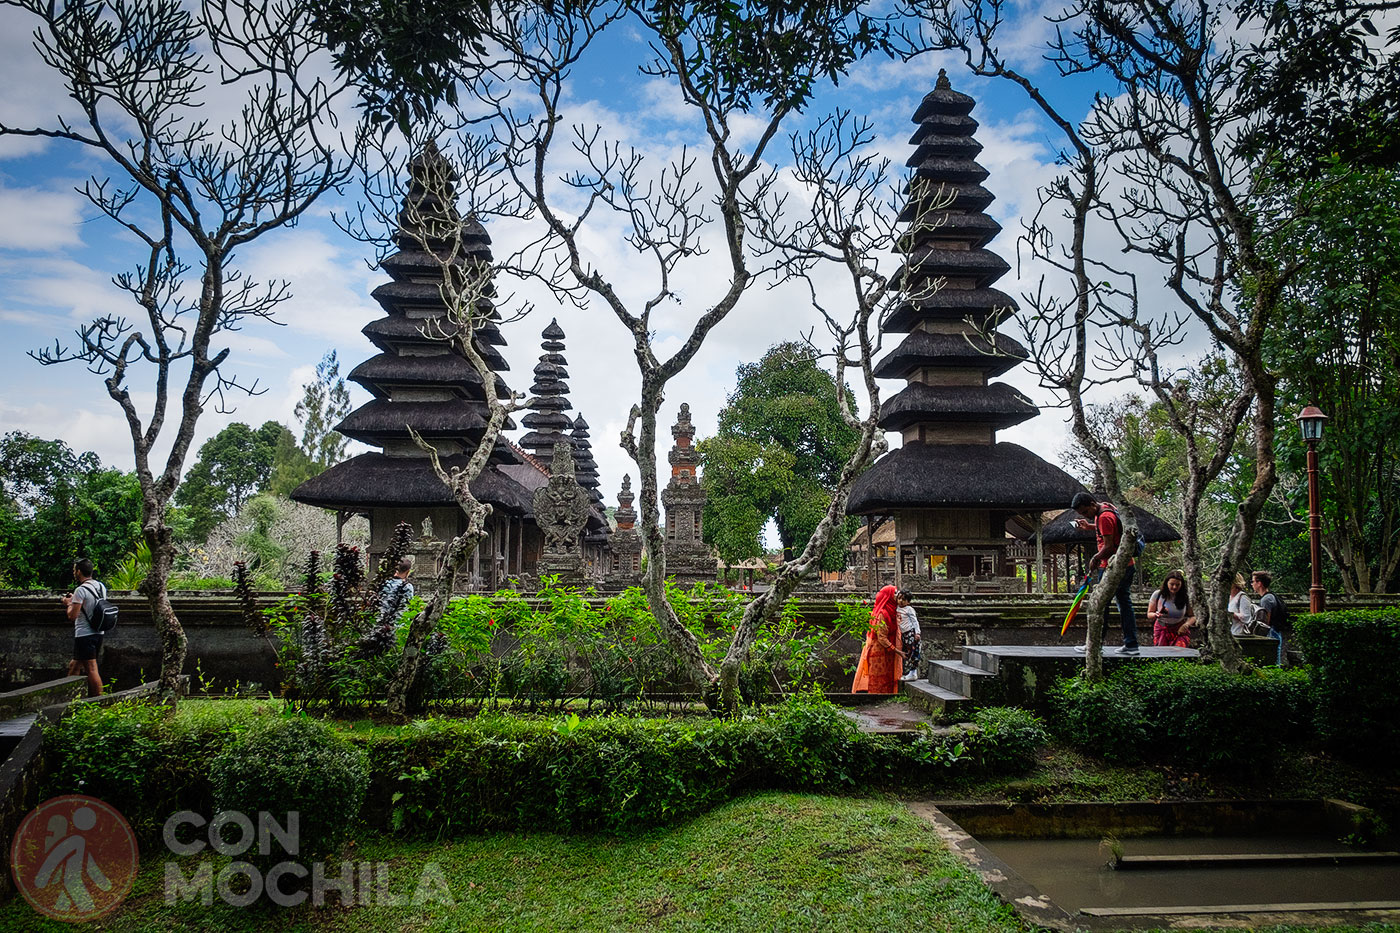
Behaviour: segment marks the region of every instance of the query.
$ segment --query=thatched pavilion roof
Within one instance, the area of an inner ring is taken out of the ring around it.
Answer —
[[[375,452],[362,454],[336,464],[299,486],[296,491],[296,501],[320,507],[353,511],[382,507],[429,507],[452,506],[456,504],[450,491],[435,474],[427,457],[393,457]],[[532,514],[532,491],[504,471],[514,468],[516,472],[536,469],[527,465],[490,464],[470,486],[473,495],[497,508],[518,516]],[[464,467],[469,459],[468,454],[441,458],[444,468]]]
[[[1092,530],[1083,530],[1075,526],[1074,521],[1080,517],[1073,510],[1067,509],[1045,524],[1042,533],[1043,542],[1048,545],[1094,543],[1097,538]],[[1140,507],[1130,506],[1145,540],[1150,543],[1181,540],[1180,532],[1164,520]],[[1110,501],[1106,495],[1096,492],[1095,496],[1101,503]],[[1069,504],[1067,498],[1063,504]]]
[[[969,507],[1006,509],[1010,511],[1038,511],[1067,504],[1075,492],[1083,491],[1083,485],[1072,476],[1019,445],[1004,442],[993,445],[951,445],[911,442],[885,455],[855,481],[847,506],[848,514],[876,514],[908,509]]]

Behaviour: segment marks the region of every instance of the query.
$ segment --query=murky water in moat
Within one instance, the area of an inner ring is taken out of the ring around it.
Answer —
[[[1400,863],[1338,866],[1276,866],[1241,868],[1115,870],[1107,868],[1108,854],[1096,839],[992,839],[981,843],[1064,909],[1072,913],[1084,907],[1155,907],[1400,900]],[[1320,852],[1357,852],[1325,837],[1264,836],[1216,837],[1136,837],[1121,840],[1123,855]]]

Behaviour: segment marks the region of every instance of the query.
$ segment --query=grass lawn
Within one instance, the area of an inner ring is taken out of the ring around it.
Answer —
[[[405,841],[382,835],[360,835],[348,853],[353,860],[392,863],[389,891],[408,899],[429,864],[438,865],[454,905],[263,908],[206,907],[196,902],[165,904],[163,858],[148,852],[134,891],[122,907],[90,928],[115,931],[344,931],[567,930],[572,931],[873,930],[1021,931],[1023,926],[956,858],[944,851],[926,825],[898,802],[768,792],[734,801],[686,824],[627,837],[503,834],[452,841]],[[0,907],[0,931],[70,930],[74,927],[41,919],[18,898]],[[184,861],[185,877],[194,875],[194,863]]]
[[[86,928],[117,933],[224,931],[422,931],[845,931],[1030,933],[1027,927],[934,838],[927,825],[896,801],[765,792],[739,799],[689,823],[627,837],[500,834],[455,841],[405,841],[378,834],[361,834],[346,852],[353,861],[390,862],[389,892],[408,901],[428,866],[436,866],[454,903],[341,906],[331,896],[325,906],[231,908],[216,898],[211,908],[196,902],[164,903],[164,859],[148,852],[135,888],[122,908]],[[69,931],[73,926],[43,919],[17,897],[0,907],[0,931],[22,933]],[[1332,927],[1329,933],[1400,933],[1400,926]],[[187,878],[195,873],[194,859],[180,861]],[[1303,927],[1271,927],[1268,933],[1291,933]]]

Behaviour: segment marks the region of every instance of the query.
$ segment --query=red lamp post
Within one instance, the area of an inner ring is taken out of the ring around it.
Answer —
[[[1307,448],[1307,461],[1311,571],[1311,585],[1309,593],[1310,612],[1317,613],[1325,611],[1325,592],[1321,583],[1320,508],[1319,498],[1317,444],[1322,439],[1324,423],[1328,418],[1319,408],[1310,405],[1304,408],[1297,417]]]

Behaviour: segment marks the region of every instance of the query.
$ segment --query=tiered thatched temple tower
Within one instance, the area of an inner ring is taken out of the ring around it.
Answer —
[[[1027,353],[1019,343],[993,331],[998,320],[1016,309],[1013,298],[991,286],[1010,269],[1000,257],[984,248],[1002,229],[985,211],[995,198],[981,183],[989,173],[974,161],[982,146],[974,140],[973,98],[953,90],[941,71],[935,89],[925,97],[912,119],[918,126],[910,142],[918,147],[907,164],[916,170],[901,219],[910,225],[897,247],[907,258],[895,281],[905,299],[885,322],[884,332],[908,335],[877,364],[877,377],[905,379],[906,388],[883,401],[880,427],[902,433],[903,446],[885,455],[857,480],[848,503],[849,514],[894,519],[896,532],[895,576],[901,584],[936,577],[994,577],[1008,574],[1006,520],[1013,515],[1067,507],[1072,494],[1083,487],[1073,477],[1019,445],[997,441],[996,432],[1034,417],[1039,410],[1012,386],[992,380],[1025,360]]]
[[[449,491],[432,470],[427,456],[410,438],[409,425],[440,452],[444,467],[463,466],[483,435],[487,420],[482,382],[472,365],[439,336],[448,324],[440,288],[444,260],[463,268],[491,261],[489,236],[477,221],[461,219],[455,208],[455,174],[436,149],[427,150],[410,164],[411,186],[400,212],[395,251],[380,264],[393,279],[371,293],[387,314],[361,330],[381,352],[356,367],[348,377],[374,396],[336,426],[341,434],[381,449],[344,460],[295,489],[292,499],[337,511],[342,519],[364,513],[371,522],[371,555],[382,554],[398,521],[408,521],[421,535],[425,553],[461,532],[465,518]],[[492,588],[534,567],[542,542],[532,519],[531,495],[548,478],[502,438],[495,444],[488,465],[472,487],[473,494],[494,507],[488,536],[472,559],[466,583]],[[489,297],[479,299],[473,344],[498,373],[509,369],[497,348],[504,344]],[[510,391],[498,377],[497,393]]]
[[[565,412],[572,408],[568,395],[566,360],[563,354],[565,333],[555,319],[542,332],[542,353],[534,370],[534,382],[531,387],[530,412],[522,418],[522,424],[529,432],[520,439],[520,445],[543,463],[550,463],[555,442],[570,440],[565,433],[573,428],[573,421]]]

